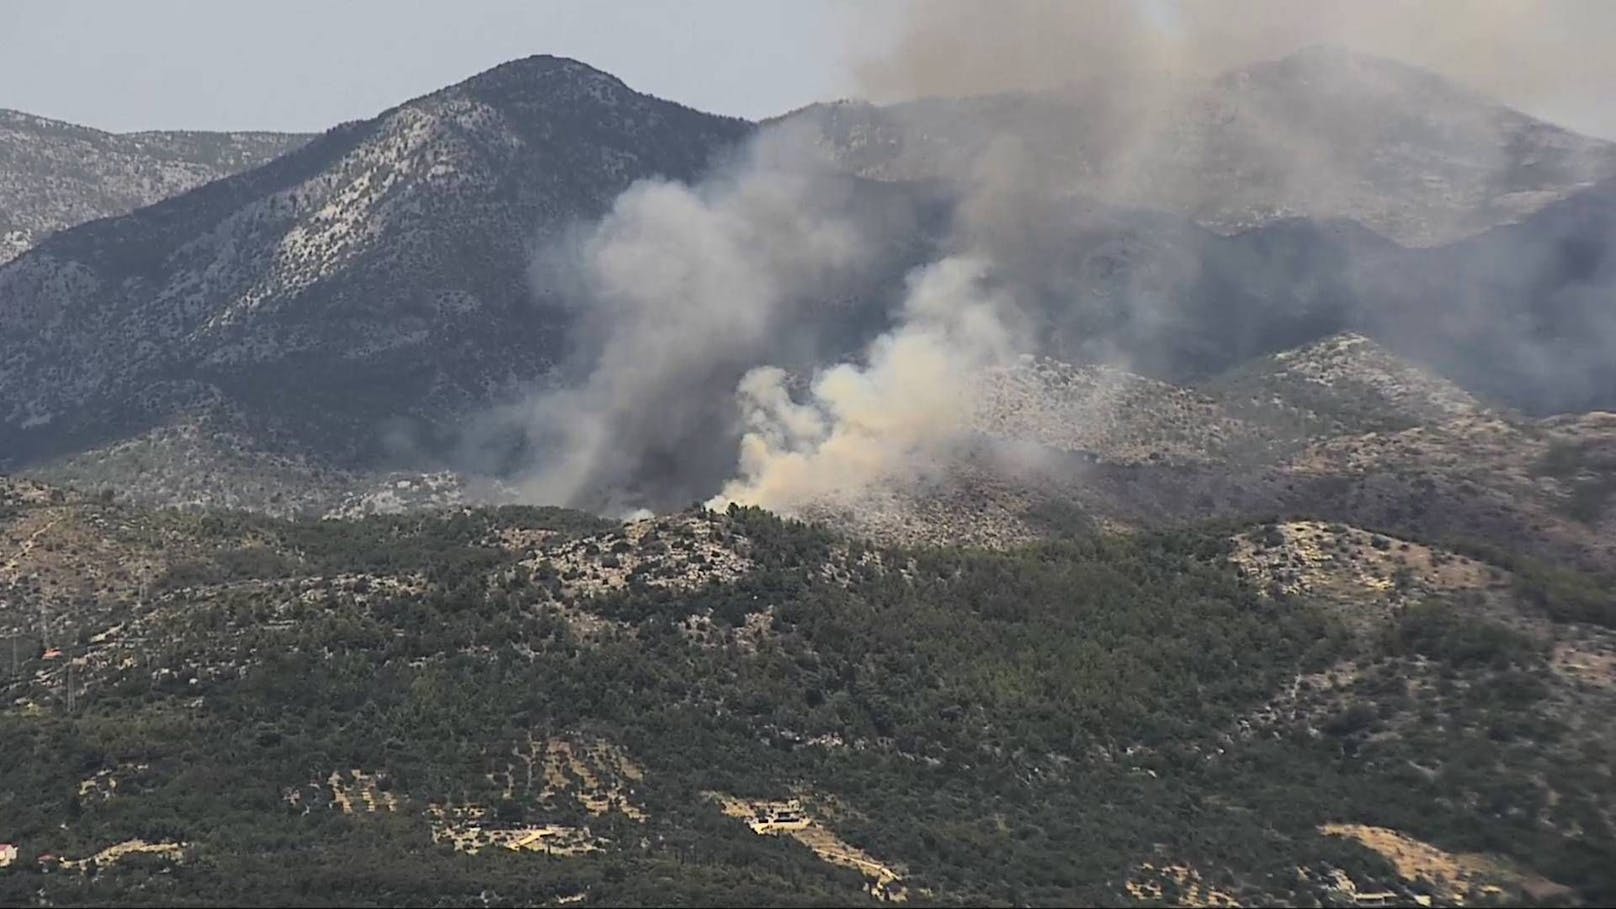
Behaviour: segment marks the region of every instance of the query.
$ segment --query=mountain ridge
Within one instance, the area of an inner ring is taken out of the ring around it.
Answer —
[[[853,172],[896,180],[965,173],[986,136],[1016,136],[1027,163],[1047,173],[1049,183],[1128,205],[1179,211],[1224,234],[1290,217],[1353,219],[1406,245],[1443,245],[1530,213],[1546,203],[1616,174],[1616,143],[1586,137],[1506,107],[1435,73],[1387,59],[1331,46],[1319,46],[1227,71],[1171,100],[1167,112],[1111,110],[1091,98],[1055,90],[1004,93],[962,99],[928,98],[882,106],[856,101],[812,105],[790,115],[816,128],[833,159],[840,149]],[[1144,130],[1144,135],[1115,150],[1096,144],[1095,134]],[[1130,118],[1144,118],[1146,126],[1121,127]]]
[[[443,470],[460,443],[458,423],[554,382],[576,313],[529,287],[533,245],[599,215],[632,181],[659,176],[692,182],[754,134],[756,126],[640,95],[610,75],[569,59],[538,55],[511,62],[328,132],[277,160],[125,216],[57,234],[0,271],[1,467],[125,461],[149,438],[157,451],[214,434],[246,449],[273,476],[303,461],[315,472]],[[1276,217],[1224,236],[1184,214],[1113,207],[1079,198],[1055,200],[1012,266],[1029,286],[1042,355],[1081,365],[1113,361],[1156,380],[1193,385],[1257,357],[1355,330],[1493,400],[1544,410],[1616,406],[1598,395],[1600,363],[1569,348],[1598,344],[1607,325],[1593,301],[1608,275],[1597,267],[1554,269],[1563,235],[1616,214],[1601,183],[1510,224],[1435,249],[1405,249],[1352,220]],[[826,309],[849,323],[826,331],[851,335],[885,324],[892,286],[857,288],[858,306]],[[1542,261],[1543,267],[1487,298],[1448,276],[1478,273],[1476,262]],[[918,213],[938,183],[849,184],[848,195],[869,199],[880,186],[895,207]],[[1543,339],[1505,332],[1551,286],[1563,302]],[[1390,64],[1324,53],[1280,60],[1269,66],[1376,69]],[[919,234],[902,242],[923,250],[949,228],[912,215],[891,221]],[[1048,98],[1023,96],[919,103],[942,110],[996,104],[1047,106]],[[894,277],[913,265],[910,250],[876,272]],[[723,448],[722,426],[703,443]],[[1398,68],[1389,82],[1395,89],[1410,78]],[[1597,248],[1573,262],[1601,262]]]
[[[749,129],[742,122],[700,115],[676,105],[629,93],[620,81],[574,61],[534,56],[390,109],[372,120],[337,127],[290,156],[135,213],[50,238],[0,274],[0,310],[13,349],[0,352],[0,381],[19,403],[3,418],[14,425],[59,418],[121,384],[149,382],[155,374],[226,384],[226,395],[255,395],[253,372],[265,362],[318,359],[346,368],[402,354],[436,331],[463,339],[433,348],[471,343],[479,320],[468,316],[486,308],[505,321],[482,358],[507,350],[503,365],[440,359],[445,388],[418,365],[408,368],[423,393],[459,397],[456,387],[535,380],[554,351],[560,313],[528,302],[525,276],[529,247],[541,233],[599,213],[632,179],[656,172],[692,179],[716,150]],[[604,93],[619,105],[618,115],[572,130],[583,103],[594,113]],[[66,333],[61,320],[74,310],[103,324]],[[519,95],[541,84],[536,108]],[[350,373],[345,380],[358,396],[366,383]],[[643,130],[635,146],[624,130]],[[379,406],[369,412],[380,421],[389,413]]]
[[[19,111],[0,109],[0,264],[9,261],[58,230],[106,217],[115,217],[218,178],[254,167],[301,145],[309,135],[254,131],[154,130],[112,133]]]

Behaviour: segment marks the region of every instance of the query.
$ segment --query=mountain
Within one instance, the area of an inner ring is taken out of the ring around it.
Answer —
[[[0,272],[0,382],[7,403],[5,461],[76,450],[139,434],[202,400],[247,413],[266,435],[290,435],[303,450],[341,458],[375,453],[388,421],[440,413],[535,379],[558,357],[568,316],[557,306],[533,305],[525,276],[536,241],[599,213],[633,180],[654,175],[690,180],[751,126],[634,93],[618,80],[570,60],[536,57],[511,63],[364,121],[340,126],[258,169],[216,182],[138,212],[53,236]]]
[[[94,220],[122,215],[208,182],[258,166],[307,142],[308,135],[256,132],[157,131],[115,134],[0,108],[0,264],[9,261],[55,231]]]
[[[1019,169],[1035,172],[1044,191],[1077,193],[1121,205],[1177,212],[1219,232],[1230,233],[1288,218],[1355,221],[1408,246],[1445,244],[1531,213],[1616,173],[1616,145],[1567,131],[1498,104],[1431,73],[1393,61],[1331,47],[1316,47],[1223,74],[1208,84],[1096,97],[1081,90],[959,99],[928,99],[880,107],[859,101],[814,105],[783,118],[805,128],[826,157],[860,175],[887,180],[966,179],[986,154],[1010,155]]]
[[[1534,418],[1485,406],[1451,383],[1360,335],[1349,333],[1257,360],[1199,385],[1175,385],[1110,367],[1079,366],[1033,357],[985,375],[956,441],[914,477],[894,477],[854,499],[810,504],[803,515],[863,537],[922,545],[961,543],[998,548],[1026,545],[1054,534],[1141,531],[1219,520],[1247,521],[1278,515],[1297,515],[1377,529],[1452,547],[1511,551],[1549,564],[1596,572],[1616,572],[1616,480],[1616,422],[1608,412]]]
[[[1294,412],[1299,434],[1306,438],[1376,431],[1393,431],[1475,415],[1484,408],[1476,398],[1458,386],[1396,356],[1360,333],[1343,333],[1306,346],[1255,359],[1206,383],[1202,386],[1241,413],[1248,413],[1269,427],[1279,422],[1278,413]]]
[[[1616,337],[1616,308],[1609,303],[1616,292],[1616,180],[1608,180],[1551,204],[1516,223],[1500,226],[1444,248],[1382,260],[1361,271],[1363,329],[1403,352],[1423,360],[1474,392],[1541,414],[1616,408],[1616,365],[1608,354]]]
[[[1165,533],[1072,532],[1001,551],[949,544],[905,550],[746,509],[684,512],[622,525],[559,509],[459,509],[432,515],[287,522],[241,514],[152,511],[25,482],[0,481],[0,648],[9,658],[0,708],[0,776],[9,867],[0,867],[0,899],[7,902],[322,903],[863,904],[896,901],[953,904],[1311,903],[1527,901],[1605,903],[1614,895],[1610,745],[1616,735],[1616,616],[1600,586],[1524,563],[1455,552],[1428,541],[1313,520],[1196,526]]]
[[[957,99],[928,99],[880,107],[856,101],[812,106],[782,118],[833,164],[868,178],[893,181],[943,180],[978,186],[984,173],[1020,181],[1050,212],[1024,203],[1017,214],[1032,223],[1007,255],[1047,315],[1048,355],[1074,362],[1122,355],[1132,369],[1170,381],[1198,380],[1258,357],[1346,330],[1359,331],[1489,399],[1541,414],[1616,407],[1612,262],[1616,231],[1616,145],[1567,131],[1520,113],[1428,72],[1393,61],[1328,46],[1227,72],[1209,82],[1125,95],[1070,90]]]
[[[716,344],[665,389],[674,441],[638,455],[630,482],[677,500],[734,463],[734,382],[760,362],[780,365],[792,387],[892,328],[912,268],[947,253],[980,212],[949,180],[981,156],[984,125],[1020,133],[1035,192],[983,280],[1034,348],[982,372],[895,478],[780,517],[757,508],[674,508],[625,523],[569,509],[511,504],[513,478],[439,470],[462,422],[597,364],[566,362],[597,329],[564,294],[529,280],[536,247],[598,217],[637,179],[698,180],[757,130],[634,92],[609,75],[554,56],[523,59],[321,136],[264,164],[124,215],[61,230],[0,268],[0,469],[30,468],[0,479],[0,833],[0,904],[777,905],[1340,905],[1609,904],[1616,895],[1616,413],[1610,373],[1612,182],[1582,184],[1609,151],[1389,62],[1318,49],[1227,75],[1168,108],[1185,160],[1105,130],[1124,113],[1058,94],[813,109],[791,116],[841,168],[811,185],[873,231],[858,276],[815,284],[768,347]]]
[[[267,164],[125,216],[65,230],[0,270],[0,465],[88,488],[115,486],[151,503],[225,504],[284,513],[329,511],[401,471],[438,471],[464,457],[465,426],[583,364],[563,362],[578,340],[577,311],[558,293],[535,294],[528,274],[536,244],[603,213],[623,188],[648,176],[695,180],[756,128],[647,97],[578,62],[538,56],[503,66],[360,123],[346,124]],[[1296,420],[1409,427],[1396,397],[1363,398],[1363,411],[1308,416],[1308,376],[1263,373],[1260,359],[1353,331],[1483,403],[1538,414],[1616,407],[1608,350],[1616,331],[1608,300],[1616,210],[1609,183],[1583,184],[1609,149],[1478,99],[1433,76],[1377,59],[1318,49],[1214,79],[1173,122],[1201,137],[1185,147],[1223,150],[1155,164],[1168,188],[1185,167],[1231,211],[1293,182],[1228,170],[1239,149],[1278,155],[1301,137],[1337,149],[1352,192],[1319,203],[1263,202],[1256,226],[1238,230],[1200,202],[1170,211],[1055,191],[1026,212],[1018,242],[996,252],[1000,277],[1015,284],[1040,356],[1084,369],[1105,363],[1172,386],[1200,385],[1249,366],[1248,384],[1275,381],[1297,393],[1282,440],[1296,440]],[[862,109],[881,130],[837,119],[854,108],[811,108],[784,119],[852,173],[836,185],[882,228],[866,285],[828,290],[827,305],[807,308],[778,350],[715,355],[680,447],[682,460],[724,478],[733,466],[735,433],[727,396],[745,370],[778,357],[846,356],[889,325],[905,272],[944,247],[967,206],[938,178],[977,159],[986,126],[1038,143],[1049,129],[1076,130],[1027,160],[1033,175],[1073,180],[1098,172],[1075,137],[1097,142],[1107,113],[1064,95],[1023,95]],[[1437,247],[1404,248],[1350,218],[1400,231],[1385,205],[1413,207],[1467,235]],[[1265,453],[1273,444],[1239,428],[1222,451]],[[1416,170],[1447,189],[1433,196],[1407,182]],[[1514,156],[1503,170],[1476,162],[1499,149]],[[920,116],[912,141],[890,131]],[[691,481],[676,500],[711,494]],[[1352,123],[1354,143],[1331,132]],[[504,463],[498,450],[475,466]]]
[[[1042,354],[1073,362],[1118,360],[1134,371],[1172,382],[1199,382],[1261,357],[1347,331],[1357,332],[1489,401],[1540,415],[1616,408],[1616,371],[1608,354],[1616,340],[1616,268],[1616,179],[1589,186],[1520,219],[1446,245],[1428,248],[1401,248],[1353,222],[1285,219],[1224,236],[1179,217],[1076,200],[1047,205],[1006,263],[1033,313]]]

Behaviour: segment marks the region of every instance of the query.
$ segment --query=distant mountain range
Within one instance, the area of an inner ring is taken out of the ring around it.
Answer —
[[[110,133],[0,108],[0,263],[8,261],[55,231],[93,220],[122,215],[214,180],[256,167],[308,141],[308,135],[259,132],[154,131],[123,134]]]
[[[543,56],[516,61],[360,122],[342,125],[271,161],[136,211],[54,233],[0,270],[0,469],[93,462],[126,466],[102,476],[132,483],[141,462],[192,463],[187,474],[341,476],[350,471],[441,468],[464,420],[551,380],[570,347],[573,312],[528,286],[535,245],[599,214],[633,181],[653,176],[693,181],[759,129],[637,93],[613,77],[571,60]],[[1616,230],[1616,146],[1557,129],[1397,62],[1317,48],[1230,73],[1154,112],[1162,136],[1107,137],[1129,114],[1073,93],[810,107],[782,118],[850,180],[849,195],[908,214],[891,222],[919,226],[914,242],[893,244],[883,282],[831,311],[848,324],[814,329],[853,337],[883,325],[897,277],[950,228],[946,183],[983,154],[985,136],[1019,136],[1017,159],[1049,189],[1009,267],[1033,301],[1046,356],[1077,363],[1109,361],[1162,381],[1201,382],[1257,358],[1351,329],[1497,403],[1540,413],[1616,406],[1611,240]],[[712,378],[724,390],[752,363],[733,363]],[[733,448],[725,426],[712,426],[713,445]],[[299,140],[261,137],[254,148]],[[246,163],[243,150],[216,159]]]

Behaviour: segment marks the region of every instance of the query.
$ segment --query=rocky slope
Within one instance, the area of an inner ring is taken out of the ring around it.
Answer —
[[[1343,333],[1313,344],[1257,359],[1203,385],[1203,389],[1223,401],[1238,413],[1247,413],[1268,426],[1284,425],[1288,415],[1295,417],[1294,433],[1302,438],[1404,428],[1477,414],[1483,407],[1472,395],[1445,379],[1397,357],[1359,333]]]
[[[216,133],[187,131],[162,131],[114,134],[10,110],[0,110],[0,264],[9,261],[55,231],[93,220],[121,215],[223,177],[254,168],[307,142],[308,135],[259,132]]]
[[[599,212],[634,179],[660,174],[688,180],[751,127],[635,93],[616,79],[569,60],[537,56],[503,66],[365,121],[341,126],[267,165],[131,214],[56,235],[0,271],[0,393],[5,442],[0,461],[81,450],[160,426],[194,399],[220,397],[258,418],[277,420],[302,448],[336,460],[378,450],[384,429],[415,416],[434,415],[536,378],[560,352],[566,314],[529,298],[526,272],[534,242]]]
[[[1151,528],[1209,519],[1248,520],[1268,514],[1302,514],[1447,542],[1496,546],[1560,564],[1607,571],[1616,569],[1611,533],[1616,527],[1616,419],[1606,412],[1536,419],[1485,407],[1450,383],[1361,336],[1348,333],[1277,354],[1198,387],[1176,386],[1118,370],[1031,359],[988,376],[962,427],[974,434],[923,480],[894,482],[851,507],[811,508],[806,513],[875,538],[937,543],[960,540],[1000,547],[1085,528]]]

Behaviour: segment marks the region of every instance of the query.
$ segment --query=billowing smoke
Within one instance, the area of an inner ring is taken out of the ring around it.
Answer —
[[[574,308],[576,349],[557,387],[494,419],[499,426],[520,426],[535,466],[522,481],[524,495],[534,501],[560,503],[610,512],[686,503],[707,495],[734,464],[733,438],[718,438],[733,422],[735,379],[759,361],[780,357],[813,363],[819,338],[810,327],[826,313],[803,314],[803,306],[835,299],[838,286],[862,273],[878,245],[867,235],[847,181],[827,175],[802,154],[789,128],[764,132],[730,163],[696,186],[657,180],[640,182],[621,195],[603,220],[544,250],[534,270],[539,291]]]
[[[1019,349],[1019,316],[1006,288],[994,285],[990,239],[1010,230],[1018,192],[1002,159],[991,156],[948,194],[955,235],[937,237],[939,252],[926,252],[915,189],[900,190],[832,174],[798,126],[789,123],[764,130],[744,153],[695,187],[655,180],[639,183],[621,196],[603,220],[544,250],[534,272],[539,289],[575,306],[579,319],[573,374],[495,422],[521,427],[535,466],[520,483],[525,498],[621,514],[682,505],[714,495],[713,502],[762,503],[787,512],[820,501],[846,501],[871,484],[914,478],[941,464],[969,418],[972,398],[984,370],[1010,361]],[[879,288],[899,272],[908,272],[889,312]]]
[[[1577,37],[1551,40],[1572,18],[1569,5],[1469,2],[1316,4],[1276,0],[1008,0],[992,2],[917,2],[895,46],[860,68],[864,87],[875,98],[936,98],[879,109],[859,104],[812,109],[765,127],[743,153],[696,186],[646,181],[627,191],[601,221],[547,250],[534,272],[540,292],[574,307],[578,345],[555,387],[499,420],[519,426],[531,456],[527,497],[621,514],[703,501],[760,504],[789,513],[943,475],[970,434],[972,410],[985,378],[1028,353],[1108,363],[1177,382],[1205,378],[1249,358],[1349,328],[1407,340],[1406,352],[1460,376],[1468,369],[1540,383],[1549,408],[1607,352],[1616,320],[1590,315],[1585,349],[1572,359],[1500,329],[1477,339],[1461,339],[1450,326],[1506,326],[1496,317],[1552,280],[1558,247],[1529,260],[1504,241],[1443,253],[1443,268],[1366,231],[1330,225],[1350,219],[1412,248],[1452,244],[1542,205],[1542,197],[1616,174],[1616,153],[1488,105],[1480,97],[1403,65],[1324,48],[1273,61],[1307,44],[1341,44],[1429,65],[1487,90],[1500,88],[1496,62],[1530,58],[1549,69],[1515,85],[1514,100],[1549,108],[1580,103],[1555,88],[1587,83],[1611,58],[1584,45],[1616,7],[1579,7]],[[1494,300],[1454,275],[1477,274],[1472,258],[1522,278]],[[1599,265],[1594,292],[1579,284],[1564,307],[1584,314],[1613,269]]]
[[[990,287],[987,261],[958,255],[925,267],[910,276],[901,325],[872,341],[861,363],[843,363],[817,373],[806,401],[798,403],[788,393],[784,371],[768,366],[750,371],[740,385],[739,396],[747,430],[741,444],[741,472],[710,504],[744,503],[788,511],[813,503],[852,504],[872,485],[902,485],[924,476],[932,469],[944,469],[948,447],[968,424],[974,399],[987,369],[1008,363],[1019,346],[1010,327],[1008,299]]]
[[[980,98],[976,103],[925,101],[886,108],[877,120],[906,138],[853,161],[860,171],[890,179],[959,178],[998,169],[1009,192],[974,192],[980,241],[1051,317],[1058,357],[1100,359],[1176,381],[1190,380],[1322,331],[1356,328],[1502,403],[1538,412],[1614,406],[1616,395],[1616,310],[1590,301],[1616,294],[1616,242],[1606,201],[1616,195],[1616,157],[1609,148],[1493,105],[1492,98],[1590,133],[1616,138],[1616,108],[1605,89],[1616,76],[1606,37],[1616,31],[1616,5],[1560,0],[1389,0],[1356,4],[1283,0],[1003,0],[930,0],[909,4],[900,35],[860,67],[864,93],[877,99]],[[1073,215],[1059,204],[1072,196],[1096,200],[1118,210],[1167,212],[1232,239],[1227,242],[1128,217]],[[1322,227],[1351,220],[1405,247],[1443,248],[1432,256],[1382,248],[1366,233]],[[1540,213],[1532,225],[1497,230]],[[1578,204],[1544,205],[1576,193]],[[1273,226],[1304,217],[1314,225]],[[1082,237],[1106,234],[1097,247]]]

